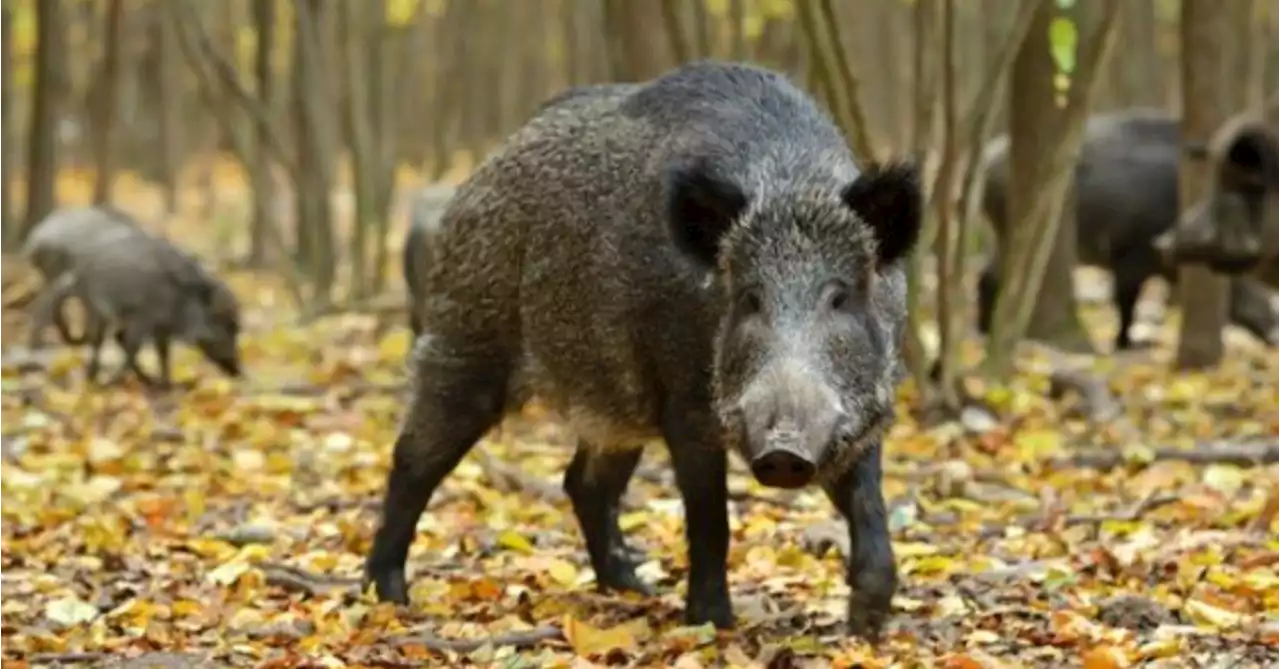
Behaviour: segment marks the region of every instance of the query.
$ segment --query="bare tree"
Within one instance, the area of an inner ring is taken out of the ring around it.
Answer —
[[[1062,211],[1069,189],[1074,159],[1083,137],[1086,114],[1092,103],[1097,73],[1106,62],[1115,39],[1119,3],[1107,3],[1097,24],[1082,40],[1063,110],[1057,110],[1053,97],[1043,95],[1044,77],[1053,75],[1045,67],[1047,46],[1042,38],[1047,33],[1054,10],[1052,3],[1041,3],[1013,69],[1007,231],[1001,242],[1000,282],[984,366],[989,376],[1004,377],[1012,365],[1016,343],[1027,329],[1035,305],[1051,300],[1041,288],[1054,247],[1074,249],[1074,240],[1059,241],[1058,230]],[[1084,35],[1083,25],[1076,30]]]
[[[154,88],[157,98],[160,172],[166,211],[171,214],[178,210],[178,177],[183,150],[181,145],[183,134],[181,107],[184,100],[177,39],[174,22],[169,14],[175,10],[171,3],[160,3],[154,10],[157,15],[153,25],[154,54]]]
[[[932,46],[937,43],[938,7],[936,0],[917,0],[913,12],[914,47],[912,61],[912,93],[911,150],[915,161],[923,167],[927,161],[927,150],[933,139],[934,123],[933,110],[939,59],[934,57]],[[924,274],[924,253],[914,253],[909,260],[907,300],[908,321],[904,345],[904,359],[918,389],[923,393],[930,389],[927,360],[923,341],[920,334],[923,328],[922,289]]]
[[[1215,131],[1229,116],[1228,106],[1239,96],[1228,87],[1235,78],[1227,76],[1227,67],[1231,59],[1224,46],[1243,36],[1232,34],[1232,18],[1227,8],[1238,6],[1248,7],[1247,3],[1225,4],[1208,0],[1181,0],[1182,51],[1181,70],[1183,107],[1182,136],[1184,142],[1207,142]],[[1222,330],[1227,318],[1228,281],[1203,266],[1188,265],[1180,267],[1177,288],[1182,317],[1176,364],[1179,369],[1203,368],[1218,364],[1223,356]],[[1179,186],[1180,209],[1185,210],[1204,196],[1209,186],[1209,167],[1206,161],[1183,160],[1180,167]]]
[[[101,72],[98,82],[98,97],[93,122],[93,147],[95,163],[95,177],[93,198],[94,204],[102,204],[109,201],[114,168],[114,149],[115,119],[118,111],[121,73],[122,29],[124,8],[122,0],[108,0]]]
[[[267,260],[267,251],[271,212],[271,204],[275,190],[271,172],[271,158],[266,134],[271,130],[257,123],[247,167],[251,201],[250,241],[247,264],[252,267],[265,267]],[[271,114],[277,105],[277,95],[274,69],[272,60],[276,42],[277,2],[253,2],[252,9],[257,41],[254,57],[254,68],[257,99],[261,101],[267,114]]]
[[[13,177],[14,149],[14,139],[10,130],[14,124],[13,67],[13,46],[12,37],[13,11],[10,4],[4,4],[0,9],[0,113],[5,121],[0,129],[3,134],[0,138],[0,171],[0,226],[3,244],[10,249],[17,242],[18,234],[11,193]]]
[[[57,166],[57,131],[62,109],[61,101],[66,80],[66,56],[64,48],[63,0],[47,0],[36,4],[37,40],[33,99],[31,113],[31,124],[28,139],[26,209],[22,234],[23,239],[55,207],[55,182]]]
[[[335,101],[325,76],[332,59],[330,36],[325,34],[326,23],[324,14],[331,7],[318,0],[299,0],[295,5],[293,77],[293,115],[297,132],[297,163],[307,168],[299,171],[294,193],[298,215],[296,234],[296,249],[303,267],[312,280],[314,307],[325,308],[331,301],[336,275],[336,250],[331,197],[336,154],[333,118],[329,115]]]
[[[642,81],[656,76],[672,65],[665,56],[673,51],[665,42],[669,37],[663,29],[662,3],[653,1],[637,2],[629,0],[603,0],[605,33],[608,37],[610,70],[614,79],[629,81]]]

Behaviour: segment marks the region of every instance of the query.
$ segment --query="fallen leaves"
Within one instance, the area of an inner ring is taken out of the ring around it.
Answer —
[[[1043,373],[980,388],[990,405],[943,424],[918,425],[906,410],[886,441],[884,490],[901,585],[884,641],[876,648],[846,635],[848,529],[818,489],[783,494],[757,486],[735,460],[731,474],[730,586],[739,623],[732,633],[682,625],[687,573],[683,509],[663,449],[650,448],[625,497],[618,519],[654,597],[597,592],[578,524],[559,486],[573,438],[536,405],[490,434],[440,487],[418,525],[408,564],[409,606],[378,604],[360,581],[405,400],[404,360],[412,341],[400,325],[380,334],[370,317],[342,315],[287,327],[263,278],[231,275],[248,308],[245,352],[252,378],[233,381],[217,376],[189,349],[175,355],[175,376],[193,387],[166,397],[150,397],[138,387],[89,388],[82,382],[78,352],[61,349],[39,365],[6,363],[1,380],[4,467],[0,470],[5,664],[141,657],[168,650],[187,665],[312,666],[683,667],[953,667],[965,669],[1029,666],[1131,667],[1162,660],[1175,667],[1212,657],[1224,666],[1262,666],[1276,658],[1280,544],[1277,529],[1276,408],[1276,352],[1234,349],[1223,369],[1180,379],[1158,364],[1103,365],[1133,432],[1078,416],[1069,399],[1051,400]]]

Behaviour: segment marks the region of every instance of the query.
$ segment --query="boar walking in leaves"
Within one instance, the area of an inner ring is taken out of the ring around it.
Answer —
[[[166,388],[171,382],[169,359],[171,339],[186,340],[197,346],[205,356],[226,373],[238,377],[240,369],[237,341],[239,330],[239,304],[228,286],[203,268],[196,259],[165,240],[135,228],[127,234],[102,235],[75,255],[33,306],[33,329],[37,332],[55,320],[66,299],[75,297],[85,304],[87,315],[85,338],[92,348],[86,374],[92,382],[99,373],[101,348],[111,333],[124,352],[125,361],[109,382],[119,381],[130,370],[146,384]],[[143,344],[152,340],[161,366],[159,380],[142,370],[136,358]]]
[[[546,104],[459,188],[441,221],[421,287],[422,333],[413,350],[411,399],[396,444],[379,527],[366,563],[366,577],[381,599],[407,603],[406,559],[418,519],[441,481],[488,430],[533,394],[559,413],[579,438],[564,479],[600,587],[647,592],[618,522],[619,504],[646,443],[660,438],[668,448],[685,508],[689,565],[686,620],[729,628],[734,621],[726,576],[728,545],[726,458],[734,450],[763,485],[785,488],[819,484],[849,524],[850,631],[874,637],[886,618],[897,581],[881,486],[881,442],[892,420],[906,310],[903,261],[917,239],[922,214],[917,169],[903,162],[858,167],[842,134],[814,102],[782,75],[752,66],[703,62],[683,66],[643,84],[590,87]]]

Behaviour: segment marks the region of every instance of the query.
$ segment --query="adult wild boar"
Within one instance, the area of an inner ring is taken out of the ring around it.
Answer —
[[[858,166],[842,134],[811,98],[780,74],[749,65],[702,62],[683,66],[642,84],[584,87],[545,105],[460,187],[443,216],[421,284],[422,333],[414,347],[412,397],[396,443],[380,524],[367,560],[366,576],[383,600],[408,601],[405,562],[418,520],[434,490],[483,434],[533,394],[558,411],[579,437],[564,479],[600,587],[646,592],[618,523],[619,503],[646,443],[660,438],[669,450],[685,508],[689,564],[686,619],[726,627],[734,623],[725,571],[729,537],[726,502],[726,456],[736,451],[765,486],[793,488],[817,482],[848,522],[852,549],[847,564],[850,630],[873,636],[888,613],[897,580],[881,488],[881,438],[892,420],[906,312],[903,261],[917,239],[922,211],[917,169],[905,162]]]

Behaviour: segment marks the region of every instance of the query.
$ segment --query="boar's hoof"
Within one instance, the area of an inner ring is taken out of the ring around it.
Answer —
[[[634,564],[628,563],[624,564],[618,564],[602,574],[597,574],[597,584],[602,591],[633,592],[648,597],[653,596],[655,592],[652,587],[639,578],[635,572]]]
[[[408,590],[403,569],[398,569],[369,570],[364,583],[366,588],[370,581],[374,584],[377,597],[379,601],[405,605],[409,604]]]
[[[690,601],[686,609],[685,620],[687,624],[695,626],[711,622],[717,629],[728,630],[734,627],[735,622],[731,607],[727,601],[722,603],[698,603]]]
[[[816,465],[812,460],[788,448],[776,448],[765,451],[752,460],[751,469],[755,478],[763,485],[780,488],[798,488],[810,483],[816,472]]]
[[[849,634],[858,636],[871,643],[879,643],[882,629],[891,611],[892,594],[896,588],[893,577],[889,577],[889,583],[871,583],[873,578],[869,572],[862,578],[856,579],[860,582],[851,594],[848,605],[847,626]]]

